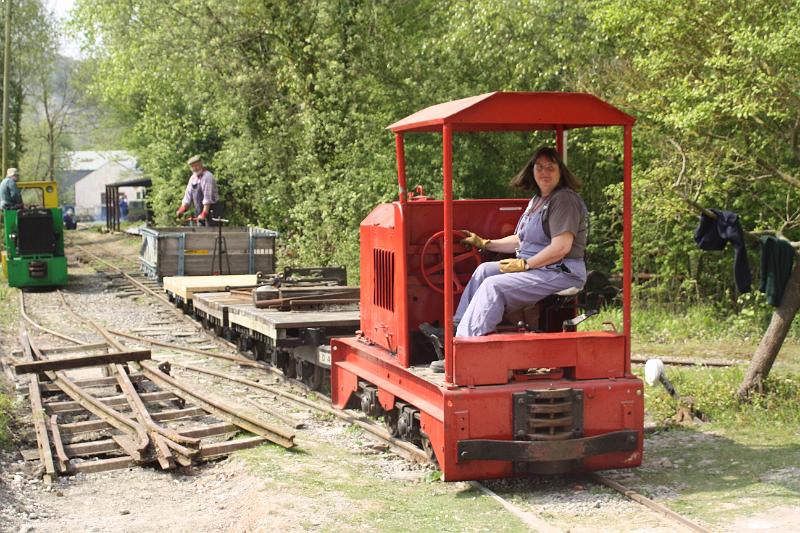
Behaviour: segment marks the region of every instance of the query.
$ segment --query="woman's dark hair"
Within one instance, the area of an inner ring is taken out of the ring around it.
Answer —
[[[534,178],[534,166],[536,162],[540,157],[544,157],[558,165],[560,178],[557,188],[567,187],[575,191],[581,190],[582,182],[570,172],[557,150],[548,146],[543,146],[538,149],[533,156],[519,172],[510,182],[511,186],[523,189],[529,191],[534,191],[537,195],[541,193],[539,187]]]

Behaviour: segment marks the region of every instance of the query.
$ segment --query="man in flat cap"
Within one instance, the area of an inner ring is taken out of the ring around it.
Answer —
[[[8,168],[7,171],[6,176],[0,183],[0,209],[4,210],[9,209],[19,209],[23,208],[21,193],[16,183],[19,178],[19,174],[17,168]]]
[[[217,216],[219,216],[218,196],[216,182],[213,174],[204,167],[201,157],[199,155],[195,155],[186,162],[192,170],[180,208],[176,211],[179,218],[188,208],[190,204],[194,204],[194,209],[198,222],[202,225],[207,225],[207,219]]]

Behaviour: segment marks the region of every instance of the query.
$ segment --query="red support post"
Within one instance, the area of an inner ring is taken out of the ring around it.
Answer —
[[[630,371],[631,312],[632,269],[632,126],[624,126],[624,190],[623,207],[624,219],[623,244],[623,329],[626,340],[625,358],[627,371]]]
[[[407,199],[407,190],[405,166],[404,145],[403,133],[396,133],[395,135],[397,167],[398,173],[399,199],[399,203],[405,203]]]
[[[445,378],[448,383],[453,383],[453,317],[454,311],[453,306],[454,290],[453,252],[452,236],[453,232],[453,221],[452,166],[452,126],[446,123],[442,125],[443,143],[443,179],[444,257],[444,318],[442,322],[444,326],[445,348]]]
[[[556,149],[560,156],[564,159],[564,130],[563,126],[556,126]]]

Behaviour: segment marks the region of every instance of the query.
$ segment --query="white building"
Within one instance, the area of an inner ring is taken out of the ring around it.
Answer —
[[[106,185],[125,180],[141,177],[141,171],[136,168],[136,159],[125,152],[119,151],[110,151],[106,152],[71,152],[71,171],[89,171],[75,182],[75,214],[81,219],[88,219],[97,220],[105,218],[104,210]],[[124,187],[119,190],[130,201],[144,199],[145,187]]]

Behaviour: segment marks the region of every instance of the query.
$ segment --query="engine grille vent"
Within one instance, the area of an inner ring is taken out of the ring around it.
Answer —
[[[53,228],[53,219],[52,212],[48,209],[29,209],[18,211],[18,235],[17,250],[20,255],[51,254],[55,253],[56,249],[56,243],[55,234]]]
[[[378,249],[373,249],[373,276],[374,282],[373,299],[373,303],[378,306],[390,311],[394,311],[394,284],[395,269],[394,252]]]

